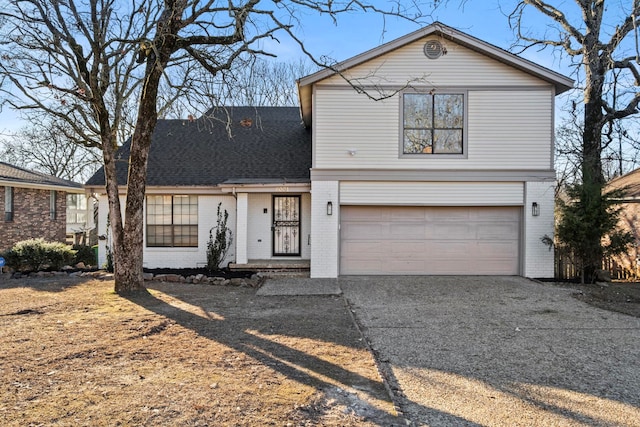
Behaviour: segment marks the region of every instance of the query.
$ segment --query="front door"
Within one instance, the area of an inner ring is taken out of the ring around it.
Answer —
[[[300,196],[273,196],[273,225],[272,229],[273,253],[274,256],[300,256]]]

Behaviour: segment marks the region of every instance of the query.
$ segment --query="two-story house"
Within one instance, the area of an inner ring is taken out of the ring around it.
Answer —
[[[231,120],[164,121],[159,124],[150,152],[144,259],[147,267],[194,267],[206,261],[206,244],[219,202],[229,212],[235,243],[228,260],[242,266],[256,260],[308,259],[312,278],[356,274],[490,274],[553,277],[553,255],[540,239],[553,234],[554,188],[554,98],[572,87],[573,80],[440,23],[434,24],[298,81],[301,108],[231,108],[220,114]],[[101,170],[86,184],[91,191],[103,191],[104,180]],[[106,233],[106,197],[101,197],[99,234]],[[126,163],[122,164],[120,183],[126,185]],[[127,158],[127,144],[120,153]]]

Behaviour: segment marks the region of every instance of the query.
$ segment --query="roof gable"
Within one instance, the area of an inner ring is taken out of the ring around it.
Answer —
[[[82,188],[81,184],[39,172],[29,170],[8,164],[4,162],[0,162],[0,185],[22,187],[45,189],[58,190],[77,192]]]
[[[309,182],[311,162],[311,134],[302,124],[299,109],[295,107],[228,107],[210,110],[204,116],[193,121],[185,120],[160,120],[154,132],[148,162],[147,186],[215,186],[228,181],[239,182]],[[126,185],[131,139],[118,150],[117,176],[119,185]],[[104,171],[102,167],[85,185],[95,187],[104,185]]]
[[[517,56],[505,50],[437,22],[409,34],[337,64],[331,69],[324,69],[298,80],[299,96],[304,120],[306,125],[310,125],[312,112],[311,95],[313,85],[336,75],[353,69],[365,63],[374,61],[378,58],[411,44],[426,38],[436,36],[446,41],[450,41],[483,56],[499,62],[542,82],[554,86],[556,95],[570,89],[574,80],[527,60]]]

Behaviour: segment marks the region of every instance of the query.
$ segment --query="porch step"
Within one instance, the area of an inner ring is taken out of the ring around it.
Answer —
[[[306,277],[308,276],[310,269],[310,260],[251,260],[247,263],[242,264],[234,263],[230,263],[228,267],[231,270],[246,270],[260,272],[267,272],[271,276],[283,276]],[[302,274],[302,276],[298,276],[297,274]]]

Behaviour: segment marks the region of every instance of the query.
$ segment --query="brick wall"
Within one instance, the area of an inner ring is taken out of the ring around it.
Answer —
[[[4,251],[10,248],[17,242],[32,238],[42,238],[48,241],[65,241],[66,225],[66,193],[60,190],[56,194],[56,208],[57,214],[55,220],[50,219],[50,190],[43,190],[13,187],[13,221],[5,222],[5,187],[0,186],[0,251]]]

